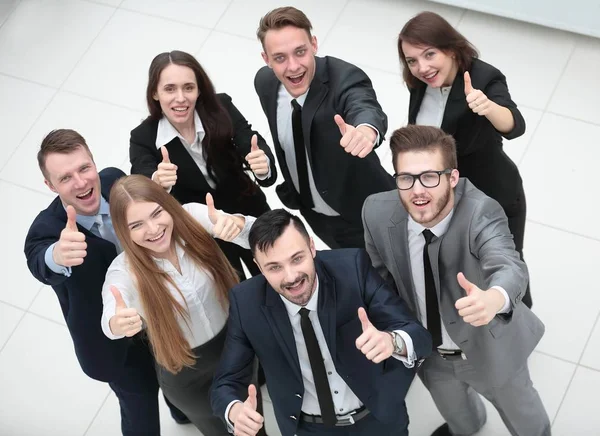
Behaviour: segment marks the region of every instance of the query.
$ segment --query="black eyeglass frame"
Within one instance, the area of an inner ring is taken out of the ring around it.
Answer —
[[[413,188],[416,180],[418,179],[421,184],[424,188],[434,188],[438,186],[441,182],[441,175],[447,174],[451,174],[453,169],[449,168],[440,171],[432,170],[428,170],[418,174],[402,173],[397,173],[393,175],[394,179],[395,179],[396,185],[399,190],[409,190]],[[424,174],[430,174],[434,173],[438,175],[438,183],[432,186],[428,186],[424,184],[421,178]],[[412,183],[409,187],[405,188],[401,188],[398,183],[398,176],[412,176]]]

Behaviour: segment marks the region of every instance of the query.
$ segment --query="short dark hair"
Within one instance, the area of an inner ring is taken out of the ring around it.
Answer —
[[[269,30],[277,30],[287,26],[291,26],[305,30],[310,38],[312,37],[311,33],[312,25],[307,16],[301,11],[293,7],[289,6],[274,9],[261,18],[257,32],[257,37],[260,41],[264,50],[264,41],[266,34]]]
[[[422,82],[412,74],[407,64],[402,48],[402,42],[405,41],[411,45],[422,46],[431,46],[455,57],[458,67],[459,73],[469,70],[473,58],[478,58],[478,53],[475,47],[460,33],[441,16],[432,12],[426,11],[420,13],[411,19],[405,24],[400,33],[398,39],[398,51],[400,60],[403,67],[403,78],[409,88],[413,88]]]
[[[47,134],[45,138],[43,139],[39,150],[37,154],[38,165],[45,179],[50,181],[46,168],[46,160],[48,155],[53,153],[68,154],[74,152],[77,148],[81,147],[94,159],[85,140],[78,132],[70,129],[56,129]]]
[[[264,252],[273,246],[277,240],[290,225],[293,225],[300,234],[308,241],[310,237],[302,221],[296,216],[283,209],[275,209],[262,214],[253,224],[248,237],[251,250],[253,255],[258,251]]]
[[[455,141],[453,137],[437,127],[421,125],[409,125],[394,131],[390,139],[390,146],[392,153],[393,166],[396,173],[398,172],[398,168],[396,167],[398,154],[405,152],[420,152],[425,151],[432,152],[437,150],[441,151],[444,168],[457,169],[457,157]]]

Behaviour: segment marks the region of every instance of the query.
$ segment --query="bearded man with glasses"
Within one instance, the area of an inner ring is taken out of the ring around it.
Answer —
[[[411,125],[395,131],[390,139],[397,189],[368,197],[363,207],[366,248],[374,266],[383,278],[394,283],[400,295],[433,337],[433,353],[419,369],[419,375],[432,396],[438,409],[446,421],[433,435],[472,435],[481,429],[486,421],[485,407],[478,394],[482,395],[496,407],[512,436],[550,436],[550,422],[539,395],[533,386],[526,360],[544,334],[544,326],[522,301],[528,282],[528,271],[516,250],[505,213],[500,205],[475,187],[469,180],[458,177],[455,139],[436,127]]]

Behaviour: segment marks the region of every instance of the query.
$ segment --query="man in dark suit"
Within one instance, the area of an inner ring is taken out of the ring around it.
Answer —
[[[430,335],[408,312],[402,301],[374,270],[363,249],[343,249],[316,253],[313,243],[300,219],[279,208],[258,218],[250,233],[249,242],[257,264],[263,274],[239,284],[230,292],[230,313],[226,343],[215,379],[211,398],[215,414],[225,419],[231,431],[240,436],[253,436],[262,427],[263,418],[256,412],[255,387],[249,384],[251,375],[247,367],[256,354],[264,369],[278,424],[283,436],[314,434],[327,435],[408,435],[408,419],[404,399],[414,375],[416,363],[431,352]]]
[[[268,120],[276,153],[285,182],[277,187],[278,196],[286,207],[299,210],[318,236],[332,248],[365,247],[360,212],[363,202],[368,195],[393,188],[393,178],[382,168],[378,156],[371,151],[382,143],[387,129],[387,119],[378,102],[370,80],[364,72],[355,66],[333,57],[316,57],[317,41],[311,34],[312,25],[304,13],[292,7],[274,9],[261,19],[257,35],[263,46],[262,56],[267,65],[256,73],[255,88]]]
[[[120,249],[110,218],[108,202],[110,189],[115,181],[125,174],[117,168],[108,168],[98,173],[90,151],[83,137],[73,130],[61,129],[50,132],[43,140],[38,155],[38,162],[47,186],[59,196],[35,218],[26,238],[25,251],[30,272],[41,282],[52,287],[57,294],[66,323],[73,340],[76,355],[84,372],[91,378],[108,383],[120,402],[123,436],[160,435],[158,403],[158,387],[154,367],[154,360],[144,340],[138,337],[116,341],[109,340],[102,332],[100,322],[103,306],[100,294],[107,270]],[[177,421],[186,421],[186,417],[172,407],[172,413]]]
[[[438,409],[447,422],[435,432],[434,436],[471,435],[477,433],[486,422],[485,408],[479,393],[495,406],[512,436],[550,436],[550,422],[540,397],[531,381],[527,360],[544,333],[544,325],[522,302],[528,279],[527,269],[516,250],[506,217],[500,205],[475,187],[469,180],[459,177],[454,138],[435,127],[412,125],[396,130],[390,139],[398,189],[370,196],[364,204],[363,214],[367,250],[374,266],[383,278],[395,283],[399,294],[430,332],[433,338],[434,352],[421,366],[419,375],[432,396]]]

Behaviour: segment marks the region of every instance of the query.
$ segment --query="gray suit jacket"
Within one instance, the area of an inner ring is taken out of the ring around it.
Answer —
[[[528,275],[526,267],[515,250],[507,219],[500,205],[482,192],[466,179],[461,178],[455,189],[454,213],[447,231],[441,238],[434,238],[429,247],[429,253],[439,298],[443,323],[453,341],[460,347],[477,371],[494,386],[501,386],[524,364],[544,333],[544,325],[521,301],[528,282]],[[408,213],[400,202],[397,189],[368,197],[363,208],[366,248],[376,269],[386,280],[394,282],[399,293],[413,311],[420,318],[411,272],[407,229]],[[462,320],[454,306],[456,301],[466,295],[459,285],[456,276],[458,272],[463,272],[466,278],[484,290],[494,286],[502,286],[509,296],[513,309],[511,313],[497,316],[486,326],[474,327]]]

